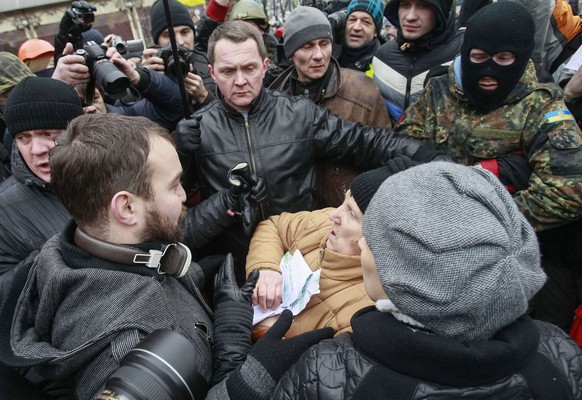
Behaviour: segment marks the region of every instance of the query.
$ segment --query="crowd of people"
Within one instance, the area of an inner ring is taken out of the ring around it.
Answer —
[[[582,333],[576,311],[582,304],[582,130],[582,71],[564,67],[582,42],[582,20],[566,1],[463,1],[459,16],[454,0],[357,0],[299,4],[275,32],[261,4],[251,0],[210,0],[201,19],[195,23],[187,7],[176,0],[156,0],[150,12],[152,47],[126,52],[115,46],[116,32],[104,36],[67,9],[53,44],[35,38],[23,43],[17,55],[0,51],[0,162],[0,383],[8,398],[47,399],[93,398],[176,399],[182,391],[197,399],[375,399],[459,398],[582,399]],[[294,252],[318,277],[317,290],[300,310],[282,307],[290,285],[284,260]],[[85,1],[73,1],[72,9],[92,13],[98,10]],[[153,343],[163,356],[134,355]],[[253,325],[254,314],[271,310],[275,315]],[[180,338],[161,340],[160,330]]]

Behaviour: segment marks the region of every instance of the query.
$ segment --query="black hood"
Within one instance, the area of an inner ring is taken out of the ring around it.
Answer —
[[[437,21],[433,30],[426,35],[414,41],[411,41],[412,47],[418,47],[433,48],[447,41],[451,36],[455,30],[456,26],[456,0],[422,0],[426,3],[432,6],[435,11]],[[389,21],[393,25],[400,28],[398,12],[400,0],[389,0],[384,10],[384,15]],[[402,35],[398,28],[397,41],[400,46],[408,41]]]

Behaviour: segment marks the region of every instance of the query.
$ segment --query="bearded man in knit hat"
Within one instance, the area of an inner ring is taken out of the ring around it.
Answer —
[[[379,128],[391,128],[391,123],[380,93],[372,81],[361,72],[351,69],[341,68],[337,60],[332,55],[332,44],[333,40],[331,26],[323,12],[314,7],[297,6],[289,15],[285,23],[284,48],[287,57],[293,65],[287,69],[268,87],[272,90],[280,90],[290,95],[309,98],[317,104],[348,120]],[[344,163],[319,160],[317,168],[317,188],[316,196],[320,207],[339,207],[344,200],[344,195],[354,177],[361,171]]]
[[[14,87],[7,99],[4,114],[7,130],[14,139],[11,156],[12,176],[0,185],[0,301],[7,293],[7,289],[19,264],[37,250],[53,235],[61,230],[70,215],[51,190],[51,169],[49,163],[49,152],[55,145],[56,140],[66,127],[69,121],[84,112],[78,95],[71,87],[60,81],[41,77],[27,77]]]
[[[322,342],[308,350],[279,382],[272,399],[346,399],[351,398],[408,400],[418,398],[495,398],[552,399],[578,398],[582,382],[581,349],[562,330],[548,323],[533,320],[527,315],[528,301],[544,283],[546,276],[540,266],[540,255],[535,232],[520,212],[508,192],[494,175],[482,169],[450,163],[437,162],[414,167],[391,176],[381,185],[368,206],[362,222],[363,238],[359,241],[365,290],[376,305],[359,310],[351,319],[353,333]]]
[[[185,6],[176,0],[169,0],[168,3],[177,45],[189,51],[189,60],[191,68],[184,78],[185,87],[194,108],[198,108],[212,99],[216,86],[209,73],[206,53],[195,46],[195,26],[189,11]],[[151,29],[151,35],[157,48],[145,49],[143,53],[142,66],[161,73],[165,73],[164,59],[160,58],[158,52],[159,48],[166,48],[170,46],[168,27],[163,0],[157,0],[152,6],[150,11]]]
[[[478,164],[496,174],[511,192],[518,207],[538,233],[543,253],[542,265],[551,278],[534,302],[535,317],[552,322],[568,331],[574,316],[573,312],[582,301],[582,274],[577,267],[582,261],[578,251],[579,245],[571,233],[579,230],[582,220],[582,134],[572,115],[564,103],[562,90],[554,84],[540,84],[536,77],[536,71],[530,57],[534,47],[532,39],[535,29],[534,22],[527,9],[515,2],[503,1],[483,7],[468,20],[461,52],[449,68],[448,75],[431,79],[419,100],[407,110],[406,116],[395,130],[401,134],[431,142],[464,165]]]

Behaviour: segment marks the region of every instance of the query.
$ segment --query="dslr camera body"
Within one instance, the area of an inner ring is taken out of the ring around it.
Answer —
[[[100,84],[104,91],[113,98],[121,98],[126,94],[126,90],[130,85],[129,78],[118,69],[106,56],[104,49],[93,41],[89,41],[80,49],[76,50],[76,54],[84,57],[85,63],[88,67],[91,75],[91,79]]]
[[[179,60],[179,64],[177,66],[173,56],[172,49],[169,45],[168,47],[158,49],[157,56],[163,60],[165,68],[165,73],[172,77],[178,77],[178,67],[182,73],[182,76],[186,76],[190,69],[190,57],[191,51],[181,46],[177,46],[178,55]]]

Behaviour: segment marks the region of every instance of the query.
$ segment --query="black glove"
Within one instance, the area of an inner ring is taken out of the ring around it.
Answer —
[[[256,175],[253,172],[250,176],[251,189],[250,194],[251,199],[257,204],[263,202],[267,197],[267,187],[265,181],[261,178]]]
[[[412,160],[421,163],[425,163],[433,161],[455,161],[452,157],[441,151],[436,150],[433,144],[429,142],[423,142],[412,158]]]
[[[530,177],[534,169],[524,155],[515,152],[504,156],[498,157],[497,159],[499,174],[499,179],[506,187],[507,185],[509,191],[513,193],[527,188]]]
[[[299,358],[307,349],[325,339],[333,337],[334,330],[329,327],[305,333],[289,339],[282,339],[292,323],[293,315],[290,310],[285,310],[264,336],[260,338],[252,348],[245,363],[231,374],[226,383],[227,388],[230,398],[239,400],[262,399],[267,398],[273,388],[268,388],[269,383],[274,386],[281,377]],[[272,382],[257,381],[257,377],[261,375],[259,371],[250,367],[245,368],[245,364],[253,364],[258,362],[272,378]]]
[[[197,115],[190,119],[184,119],[178,122],[176,129],[172,134],[181,163],[183,168],[189,164],[189,162],[193,156],[200,148],[201,140],[200,121],[202,117],[201,115]]]
[[[215,307],[224,302],[232,301],[250,305],[253,292],[259,277],[259,270],[252,271],[243,286],[239,288],[235,278],[234,263],[232,254],[228,253],[224,262],[214,278],[214,303]]]
[[[227,174],[227,178],[231,186],[228,196],[228,204],[231,210],[241,214],[244,232],[247,236],[251,235],[258,220],[257,210],[255,206],[267,198],[267,189],[265,181],[255,174],[250,172],[250,169],[247,163],[241,162],[231,168]]]
[[[96,7],[84,0],[72,2],[71,8],[66,10],[59,24],[59,34],[65,37],[73,38],[77,38],[81,36],[82,32],[88,31],[91,28],[94,21],[94,12],[96,11]]]

